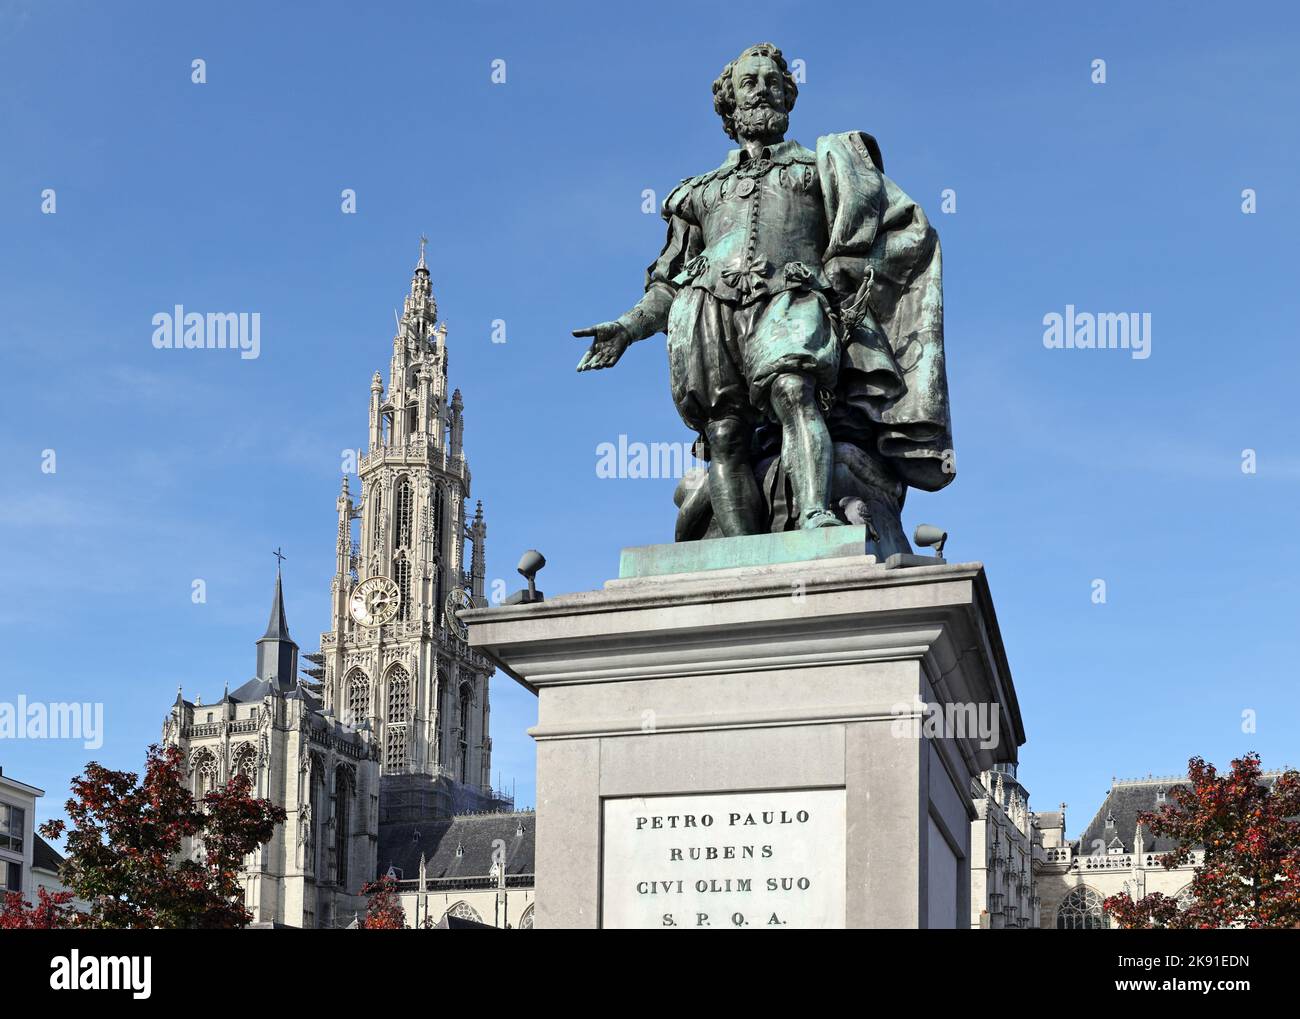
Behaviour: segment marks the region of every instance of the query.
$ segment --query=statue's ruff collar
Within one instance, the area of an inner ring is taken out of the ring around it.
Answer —
[[[773,145],[763,147],[760,158],[768,159],[778,165],[788,165],[792,163],[815,163],[816,158],[815,153],[803,147],[797,140],[788,139]],[[730,150],[726,159],[716,172],[730,171],[751,158],[744,148]]]
[[[771,164],[779,166],[787,166],[796,163],[810,165],[816,165],[816,154],[805,148],[796,140],[790,139],[764,148],[760,158],[770,160]],[[722,164],[714,170],[694,178],[684,178],[681,184],[689,186],[698,186],[706,184],[716,179],[723,179],[735,171],[742,169],[751,161],[746,149],[738,148],[730,151]]]

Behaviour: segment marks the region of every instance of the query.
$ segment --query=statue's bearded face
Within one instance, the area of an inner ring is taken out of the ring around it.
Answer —
[[[789,121],[783,75],[778,65],[769,56],[751,55],[737,62],[732,72],[732,83],[736,100],[734,116],[737,133],[740,137],[762,141],[779,141],[784,137]]]

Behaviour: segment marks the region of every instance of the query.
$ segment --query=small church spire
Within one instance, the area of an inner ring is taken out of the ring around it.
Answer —
[[[281,563],[285,557],[278,547],[275,553],[277,560],[277,570],[273,602],[266,632],[257,642],[257,678],[274,680],[282,690],[294,686],[297,669],[298,647],[289,634],[282,589]]]
[[[281,564],[285,557],[278,547],[274,554],[277,559],[277,569],[275,591],[268,626],[262,639],[289,640],[289,635],[287,621],[283,600],[281,573]]]

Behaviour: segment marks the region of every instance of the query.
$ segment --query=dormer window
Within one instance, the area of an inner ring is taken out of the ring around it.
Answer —
[[[462,858],[464,855],[464,848],[463,843],[458,843],[455,854],[457,858]]]
[[[1166,791],[1163,787],[1157,790],[1156,797],[1156,801],[1158,804],[1162,804],[1166,802]]]

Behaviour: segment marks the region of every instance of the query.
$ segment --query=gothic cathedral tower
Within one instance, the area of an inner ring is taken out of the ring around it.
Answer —
[[[463,402],[459,389],[449,394],[446,324],[439,324],[422,239],[420,256],[394,339],[387,391],[377,371],[370,386],[368,447],[358,464],[360,498],[352,499],[346,474],[338,500],[337,564],[332,586],[332,630],[323,634],[311,674],[323,681],[325,710],[350,725],[369,727],[381,749],[380,826],[507,806],[491,789],[488,685],[493,666],[465,643],[454,611],[462,606],[483,603],[486,527],[480,502],[468,521],[465,510],[472,477],[463,450]],[[466,563],[467,540],[473,553]]]

